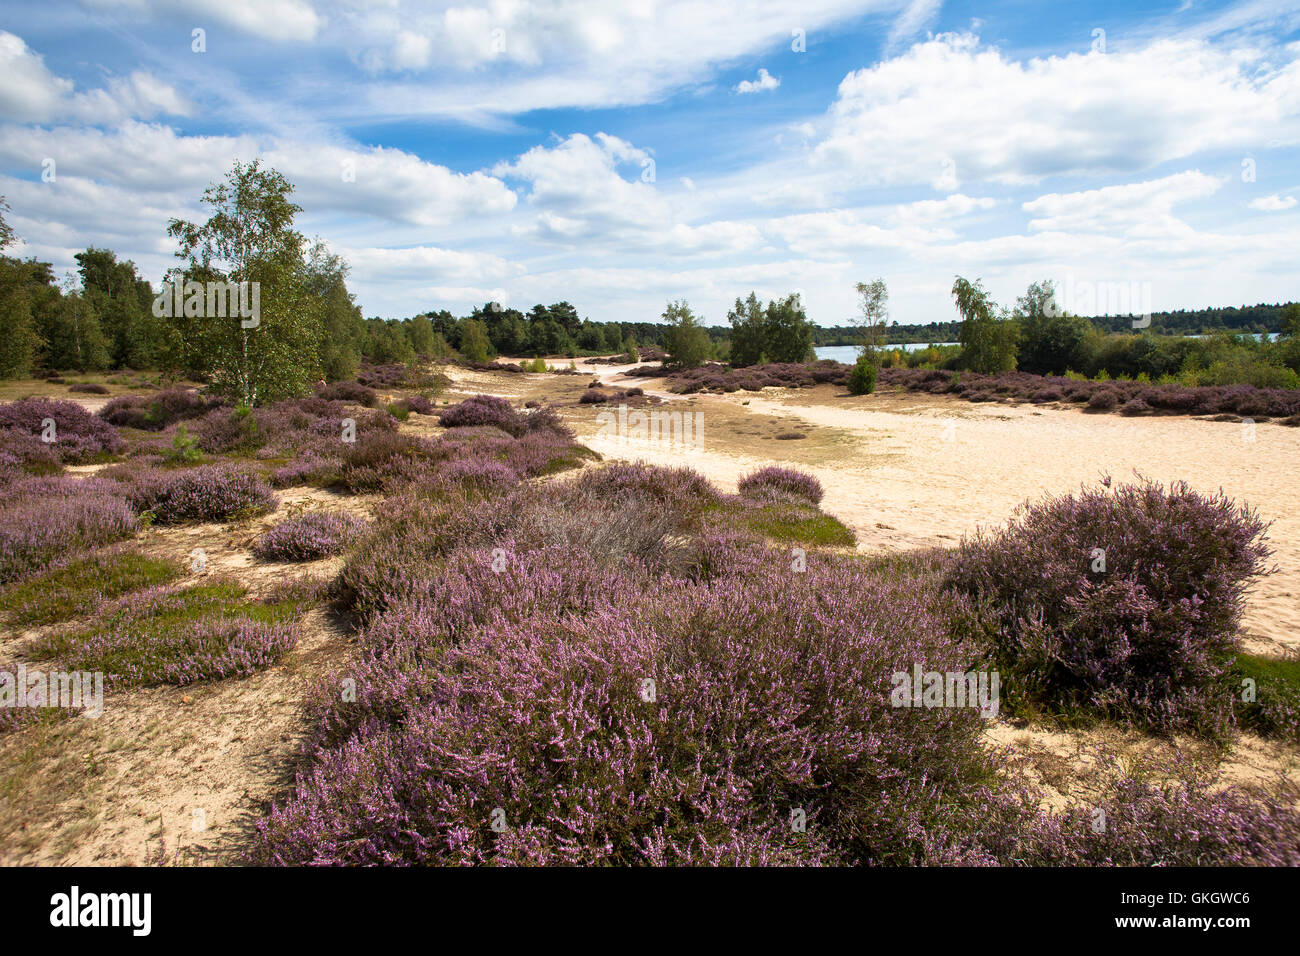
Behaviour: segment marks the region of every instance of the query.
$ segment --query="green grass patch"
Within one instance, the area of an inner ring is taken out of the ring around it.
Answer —
[[[1276,659],[1244,654],[1237,657],[1233,668],[1237,686],[1241,689],[1237,705],[1237,715],[1240,726],[1265,736],[1279,737],[1300,743],[1300,661]],[[1254,701],[1242,700],[1252,688],[1245,681],[1253,681]]]
[[[282,590],[270,601],[253,601],[242,584],[228,580],[217,580],[181,589],[129,596],[90,628],[72,628],[41,636],[27,647],[27,653],[36,660],[56,660],[70,669],[104,672],[115,687],[185,683],[245,675],[275,661],[297,641],[281,625],[290,625],[313,600],[309,591]]]
[[[852,547],[856,541],[854,533],[836,518],[815,508],[789,503],[775,503],[754,507],[724,502],[705,510],[717,512],[725,522],[776,542],[821,547]]]
[[[12,584],[0,591],[0,615],[10,627],[33,627],[69,620],[92,613],[99,600],[112,599],[142,588],[167,583],[179,577],[183,569],[179,562],[147,555],[134,550],[95,553]]]

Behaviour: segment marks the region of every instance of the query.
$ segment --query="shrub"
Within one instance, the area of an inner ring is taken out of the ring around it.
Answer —
[[[680,507],[713,502],[719,497],[716,489],[700,473],[688,468],[675,468],[654,466],[639,462],[634,464],[616,463],[585,471],[577,480],[579,486],[603,500],[614,501],[640,498]]]
[[[81,494],[43,497],[16,497],[0,514],[0,583],[12,581],[42,569],[64,556],[132,536],[138,531],[138,522],[122,496],[100,489],[92,489]]]
[[[158,431],[178,422],[200,418],[207,414],[220,405],[218,400],[204,397],[191,390],[177,387],[165,390],[154,396],[120,396],[113,399],[97,412],[99,417],[112,425],[154,431]]]
[[[942,831],[969,813],[967,793],[990,772],[978,742],[982,727],[977,711],[905,709],[890,706],[890,674],[915,662],[938,671],[967,667],[968,658],[934,612],[936,593],[882,581],[845,562],[810,565],[808,577],[791,576],[785,555],[772,555],[706,584],[636,576],[614,592],[586,587],[573,615],[527,605],[497,616],[492,602],[482,612],[488,627],[469,621],[448,641],[439,614],[402,604],[370,626],[355,705],[335,704],[312,767],[300,775],[291,801],[271,813],[262,828],[265,860],[287,864],[453,863],[610,864],[919,863],[951,840]],[[514,594],[546,572],[546,564],[524,563],[518,577],[492,589]],[[500,806],[510,827],[498,835],[489,823]],[[807,833],[789,825],[795,810],[807,814]],[[573,589],[573,563],[559,579]],[[603,584],[597,566],[588,565],[593,584]]]
[[[0,440],[8,447],[10,434],[18,435],[18,442],[35,438],[48,445],[49,450],[63,463],[84,463],[121,451],[125,446],[115,428],[88,412],[76,402],[28,398],[0,406]],[[52,420],[53,428],[47,425]]]
[[[847,386],[850,393],[854,395],[863,395],[873,393],[876,387],[877,368],[871,356],[862,355],[856,361],[848,377]]]
[[[1120,402],[1120,394],[1114,389],[1103,389],[1095,392],[1088,398],[1087,407],[1092,410],[1113,410]]]
[[[325,386],[317,390],[317,396],[326,400],[339,401],[373,407],[378,403],[377,391],[358,381],[340,381]]]
[[[395,432],[364,432],[356,442],[345,446],[338,472],[338,483],[352,493],[377,491],[398,483],[415,478],[427,471],[432,462],[447,457],[448,452],[432,442]]]
[[[806,501],[814,506],[819,505],[824,493],[822,485],[816,477],[796,470],[777,466],[767,466],[741,478],[738,483],[738,490],[742,496],[754,498],[763,498],[775,495],[792,497]]]
[[[111,391],[105,386],[97,383],[78,383],[69,386],[69,392],[75,393],[105,395]]]
[[[448,428],[488,425],[496,427],[513,436],[521,435],[526,429],[525,416],[511,406],[507,400],[494,396],[480,394],[438,411],[441,426]]]
[[[147,470],[136,476],[129,484],[128,497],[138,512],[151,512],[154,522],[164,525],[191,522],[218,521],[249,516],[275,510],[278,503],[270,488],[260,476],[227,465],[213,465],[178,471],[170,470]]]
[[[1101,713],[1163,731],[1190,730],[1212,735],[1225,733],[1231,723],[1233,688],[1227,674],[1238,648],[1237,628],[1248,582],[1263,570],[1269,551],[1262,541],[1266,526],[1250,508],[1237,506],[1220,492],[1207,498],[1180,483],[1168,488],[1146,481],[1114,488],[1089,490],[1024,507],[1006,530],[964,541],[951,570],[953,584],[988,604],[996,655],[1007,685],[1026,703],[1059,713]]]
[[[285,520],[263,533],[252,546],[253,554],[263,561],[310,561],[342,553],[367,528],[364,520],[350,514],[339,512],[316,512]]]
[[[87,556],[66,558],[6,588],[0,595],[0,604],[6,623],[16,628],[44,625],[88,614],[98,603],[118,597],[131,591],[168,582],[180,576],[182,569],[176,561],[151,556],[131,549],[102,549]]]

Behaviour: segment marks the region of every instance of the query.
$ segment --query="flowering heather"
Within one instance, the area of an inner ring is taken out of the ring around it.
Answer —
[[[138,529],[137,519],[123,497],[100,488],[92,488],[79,495],[58,494],[11,499],[0,515],[0,582],[9,582],[32,573],[67,555],[85,551],[96,546],[134,536]]]
[[[179,387],[168,389],[151,396],[127,395],[116,397],[98,411],[98,417],[115,426],[157,431],[179,422],[199,418],[221,405],[218,399],[205,397],[192,390]]]
[[[596,606],[579,616],[543,608],[518,620],[492,613],[488,625],[467,627],[434,653],[417,654],[418,647],[439,645],[437,616],[399,605],[366,632],[375,684],[359,682],[357,705],[340,704],[337,724],[289,803],[275,811],[264,824],[265,856],[279,863],[430,863],[650,864],[919,862],[926,857],[925,832],[937,817],[953,817],[967,790],[990,772],[978,742],[982,722],[972,710],[898,709],[889,704],[889,674],[914,662],[940,671],[969,665],[967,653],[945,630],[920,588],[885,583],[847,562],[813,562],[807,576],[793,577],[784,555],[772,554],[758,562],[759,572],[704,583],[648,577],[615,592],[623,607]],[[508,829],[494,833],[490,818],[498,806]],[[807,817],[807,833],[790,825],[796,810]],[[362,709],[359,723],[342,713],[351,705]]]
[[[62,463],[83,463],[120,452],[126,445],[111,425],[89,413],[77,402],[28,398],[0,406],[0,448],[6,447],[11,433],[22,437],[42,439],[47,431],[47,420],[53,419],[52,441],[46,443]]]
[[[340,458],[321,457],[315,454],[308,453],[294,459],[288,464],[274,471],[271,476],[270,481],[273,488],[285,488],[297,485],[313,485],[325,483],[336,477],[342,463]]]
[[[247,600],[242,586],[221,580],[180,590],[153,586],[101,604],[96,610],[97,625],[87,630],[64,630],[47,633],[33,642],[27,650],[37,660],[56,660],[67,669],[103,671],[108,685],[115,687],[164,684],[186,685],[199,681],[246,676],[275,662],[297,644],[298,632],[290,620],[297,612],[296,604],[256,604]]]
[[[1234,686],[1228,670],[1239,647],[1238,625],[1249,580],[1262,572],[1270,551],[1262,541],[1266,526],[1249,507],[1238,506],[1221,493],[1206,497],[1179,483],[1168,489],[1146,481],[1109,490],[1101,488],[1026,505],[1007,529],[964,542],[950,572],[953,585],[987,603],[993,618],[992,637],[1005,681],[1028,702],[1054,710],[1100,712],[1166,731],[1185,730],[1222,735],[1231,724]]]
[[[65,556],[31,576],[9,585],[0,592],[0,611],[6,624],[12,627],[26,627],[49,624],[85,615],[103,601],[114,599],[129,592],[175,579],[183,572],[178,562],[152,556],[128,546],[116,546],[99,549],[88,555]]]
[[[755,498],[782,497],[791,497],[806,501],[814,506],[819,505],[824,493],[822,485],[816,477],[793,469],[776,466],[767,466],[741,478],[738,483],[738,490],[742,496]]]
[[[453,488],[461,489],[482,495],[494,495],[507,491],[519,483],[521,474],[505,462],[491,459],[464,457],[441,463],[428,475],[418,480],[416,487],[421,490],[438,492]]]
[[[688,468],[656,467],[643,462],[631,463],[618,462],[596,469],[586,471],[576,479],[580,486],[601,498],[613,501],[628,498],[643,498],[666,504],[687,505],[691,503],[701,504],[716,501],[719,497],[717,490],[700,473]]]
[[[527,427],[524,413],[517,410],[504,398],[480,394],[438,411],[440,422],[444,428],[489,425],[494,426],[515,437],[523,434]]]
[[[374,389],[355,381],[339,381],[317,390],[317,396],[330,401],[339,401],[371,407],[376,406],[378,399],[377,394]]]
[[[371,431],[360,434],[356,442],[345,446],[341,456],[342,462],[338,472],[338,483],[352,493],[372,492],[415,479],[428,472],[436,462],[443,460],[451,453],[436,442],[396,432]]]
[[[339,512],[315,512],[280,522],[259,537],[251,549],[259,559],[267,561],[310,561],[341,553],[364,531],[367,522],[351,514]]]
[[[142,472],[130,482],[128,493],[132,505],[140,512],[150,512],[155,522],[163,525],[190,522],[218,521],[273,511],[279,503],[262,477],[227,465],[213,465],[180,470],[155,469]]]

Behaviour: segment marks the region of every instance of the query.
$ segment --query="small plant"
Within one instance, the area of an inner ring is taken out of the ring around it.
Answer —
[[[742,496],[753,498],[764,498],[773,496],[790,497],[803,500],[814,506],[819,505],[824,493],[821,483],[816,477],[796,470],[777,466],[768,466],[741,478],[738,483],[738,490]]]
[[[348,513],[331,512],[319,512],[288,519],[279,523],[259,537],[252,547],[254,555],[265,561],[310,561],[342,553],[364,530],[367,522]]]
[[[165,456],[167,461],[179,464],[191,464],[196,463],[202,459],[202,454],[198,446],[197,440],[189,434],[184,424],[178,426],[172,441],[171,447]]]
[[[847,385],[849,392],[854,395],[863,395],[873,393],[876,387],[877,368],[873,358],[868,355],[863,355],[858,358],[849,375]]]

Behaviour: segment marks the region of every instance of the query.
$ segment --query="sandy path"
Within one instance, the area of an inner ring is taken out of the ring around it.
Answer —
[[[1273,524],[1269,534],[1277,571],[1259,582],[1250,598],[1244,627],[1250,649],[1273,654],[1300,651],[1300,479],[1300,430],[1262,422],[1252,432],[1238,424],[1171,416],[1134,419],[1110,414],[1088,414],[1071,407],[977,404],[946,396],[894,393],[855,398],[832,386],[696,397],[691,406],[702,411],[705,440],[692,447],[601,435],[580,420],[574,422],[583,440],[605,456],[690,466],[728,488],[754,465],[785,460],[818,475],[827,491],[823,506],[855,530],[864,551],[952,545],[978,527],[1002,524],[1026,498],[1073,491],[1105,474],[1124,481],[1137,472],[1164,483],[1182,479],[1205,493],[1220,489],[1256,507]],[[722,441],[719,432],[736,432],[738,417],[776,416],[806,425],[813,436],[828,428],[836,437],[827,456],[825,442]],[[625,386],[621,368],[593,367],[605,380]]]

